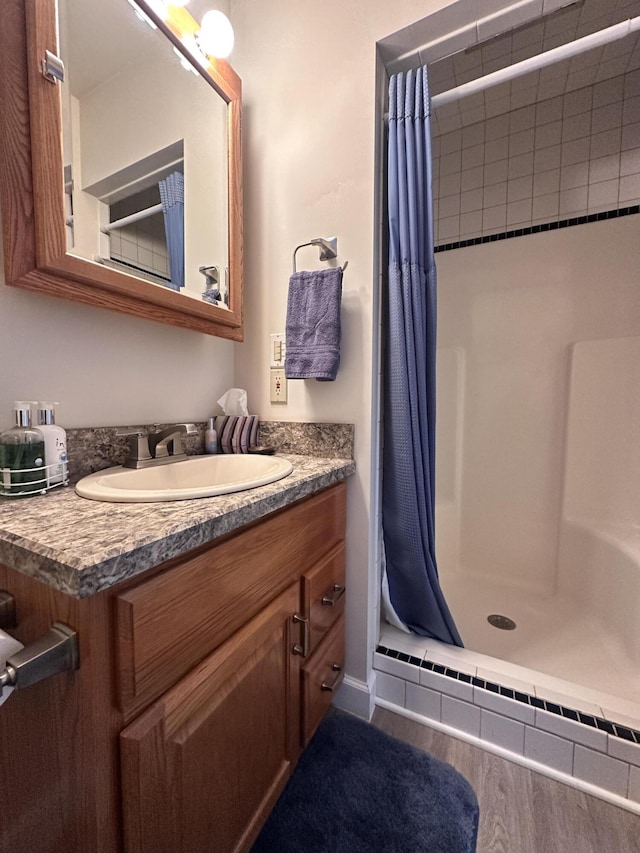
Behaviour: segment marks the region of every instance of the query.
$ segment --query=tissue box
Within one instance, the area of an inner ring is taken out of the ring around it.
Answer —
[[[258,445],[259,416],[237,416],[225,415],[216,417],[215,426],[220,450],[224,453],[247,453],[250,446]]]

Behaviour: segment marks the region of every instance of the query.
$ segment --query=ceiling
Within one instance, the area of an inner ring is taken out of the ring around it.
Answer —
[[[71,93],[80,99],[112,77],[126,69],[131,74],[136,66],[163,57],[167,65],[175,65],[180,62],[161,30],[154,30],[138,17],[129,0],[58,0],[61,53],[66,69]],[[206,11],[214,8],[228,12],[229,0],[188,0],[188,10],[196,21],[201,21]]]
[[[553,13],[437,61],[429,65],[430,86],[432,95],[442,92],[617,23],[640,15],[640,0],[581,0]],[[445,105],[434,111],[432,121],[434,134],[443,133],[617,76],[640,67],[640,34],[635,33],[627,37],[549,66],[516,79]]]
[[[172,52],[164,35],[153,29],[135,15],[135,11],[127,0],[59,0],[59,10],[61,53],[68,75],[70,90],[73,95],[80,99],[107,80],[125,70],[132,71],[136,65],[142,65],[156,57],[163,57],[167,63],[179,63],[178,59]]]

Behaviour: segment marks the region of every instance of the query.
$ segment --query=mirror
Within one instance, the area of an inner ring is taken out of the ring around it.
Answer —
[[[68,252],[92,260],[102,259],[106,264],[201,300],[205,285],[204,266],[208,278],[216,280],[221,297],[227,296],[228,263],[227,210],[227,104],[157,29],[153,29],[126,0],[104,3],[97,0],[58,0],[61,57],[65,67],[65,83],[62,89],[63,150]],[[161,190],[169,197],[162,203]]]
[[[240,131],[241,81],[224,60],[193,60],[184,44],[193,44],[198,25],[185,9],[170,6],[171,17],[163,22],[143,0],[137,4],[157,29],[140,20],[127,0],[107,4],[76,0],[61,0],[58,22],[55,0],[12,0],[3,6],[3,24],[0,41],[4,67],[0,88],[3,117],[0,140],[3,150],[0,179],[7,284],[37,290],[236,340],[242,340],[242,220]],[[67,83],[53,83],[44,78],[41,65],[47,49],[65,61]],[[184,202],[175,223],[183,186]],[[179,276],[180,259],[184,270],[182,282]]]

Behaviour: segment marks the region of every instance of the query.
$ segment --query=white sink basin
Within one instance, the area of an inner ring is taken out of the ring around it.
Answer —
[[[273,456],[229,454],[193,457],[182,461],[149,468],[133,469],[114,467],[89,475],[78,482],[75,489],[78,495],[90,499],[109,502],[149,502],[182,500],[214,496],[249,489],[276,481],[290,474],[293,468],[287,460]]]

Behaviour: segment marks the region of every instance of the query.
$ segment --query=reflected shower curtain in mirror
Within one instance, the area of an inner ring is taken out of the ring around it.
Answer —
[[[391,76],[389,94],[388,195],[389,216],[389,270],[385,303],[384,430],[382,501],[386,604],[391,606],[391,621],[416,633],[459,646],[463,645],[439,584],[435,552],[435,376],[436,341],[436,273],[433,238],[430,114],[427,69],[423,68]]]
[[[185,286],[184,239],[184,175],[179,172],[174,172],[159,182],[159,188],[164,219],[167,246],[168,250],[170,275],[171,281],[169,286],[176,291]]]

